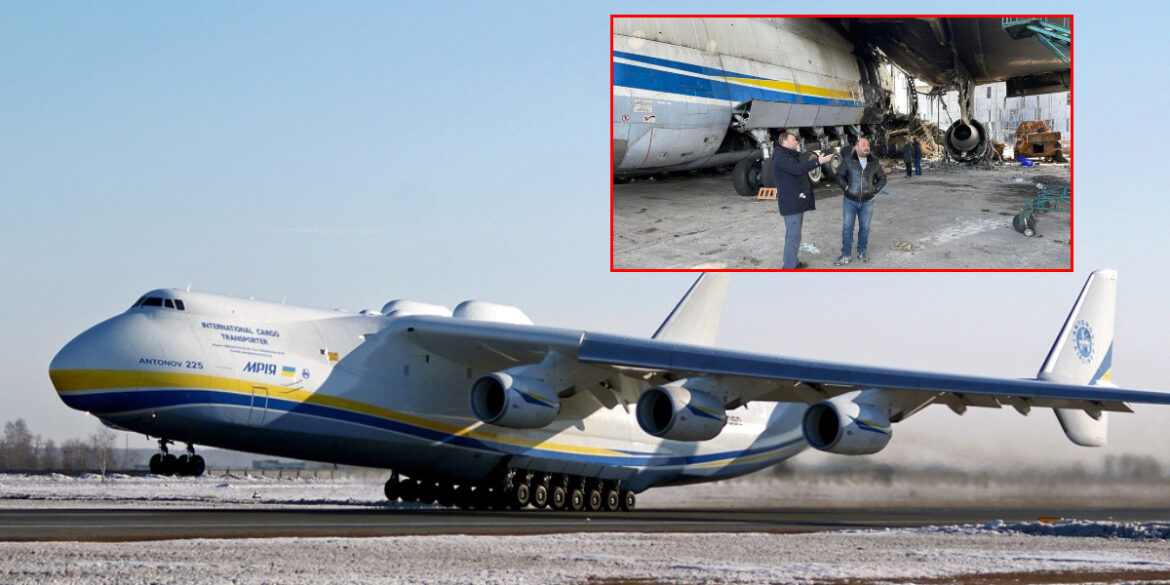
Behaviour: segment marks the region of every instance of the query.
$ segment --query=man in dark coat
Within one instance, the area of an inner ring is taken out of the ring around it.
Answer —
[[[842,160],[836,175],[836,182],[844,190],[843,205],[843,219],[841,256],[833,263],[838,266],[849,263],[851,256],[855,221],[858,225],[857,236],[858,260],[868,263],[867,246],[870,221],[872,217],[874,197],[885,186],[887,179],[879,159],[871,154],[868,139],[860,138],[849,156]]]
[[[907,141],[903,148],[903,156],[907,178],[912,175],[912,165],[914,158],[914,150],[912,142]]]
[[[913,140],[914,164],[915,175],[919,177],[922,173],[921,169],[922,153],[921,145],[918,138],[916,136]]]
[[[805,268],[807,264],[798,261],[797,254],[800,246],[804,211],[816,209],[812,183],[807,174],[817,166],[832,159],[833,154],[829,153],[801,162],[799,155],[799,142],[794,134],[787,132],[781,135],[781,142],[774,155],[772,163],[779,210],[784,219],[786,232],[782,268],[787,269]]]

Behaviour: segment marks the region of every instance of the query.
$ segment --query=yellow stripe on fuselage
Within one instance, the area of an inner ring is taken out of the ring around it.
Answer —
[[[792,82],[776,80],[768,80],[744,78],[724,77],[728,82],[732,82],[775,90],[814,96],[850,100],[854,99],[853,94],[847,91],[806,85],[798,85]]]
[[[529,448],[538,448],[578,454],[613,456],[627,456],[627,453],[607,449],[541,442],[476,430],[472,427],[463,427],[440,423],[397,411],[357,401],[257,382],[205,375],[166,372],[113,370],[50,370],[50,378],[59,393],[82,392],[95,390],[164,388],[214,390],[250,395],[254,386],[264,386],[280,391],[278,399],[317,405],[373,416],[453,435]]]

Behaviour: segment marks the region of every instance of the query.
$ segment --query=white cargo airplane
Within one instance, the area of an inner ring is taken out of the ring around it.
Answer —
[[[67,344],[50,363],[50,379],[67,406],[92,413],[110,426],[159,438],[161,450],[150,462],[154,472],[199,475],[205,465],[192,447],[196,443],[243,451],[394,470],[384,489],[389,498],[468,507],[534,506],[576,510],[633,508],[636,493],[654,486],[725,479],[758,470],[795,455],[807,447],[842,454],[875,454],[891,440],[891,426],[930,404],[944,404],[960,414],[968,407],[1053,408],[1068,438],[1083,446],[1105,444],[1107,411],[1129,412],[1126,402],[1170,404],[1170,393],[1119,389],[1110,383],[1116,272],[1101,269],[1090,276],[1035,379],[1004,379],[831,363],[712,348],[729,277],[721,274],[701,275],[651,339],[536,326],[517,308],[476,301],[464,302],[454,309],[403,300],[390,301],[379,313],[348,314],[169,289],[150,291],[123,313],[89,329]],[[188,443],[188,453],[176,459],[165,446],[174,441]]]

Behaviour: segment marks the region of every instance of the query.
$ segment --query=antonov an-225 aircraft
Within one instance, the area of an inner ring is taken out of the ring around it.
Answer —
[[[764,468],[811,448],[842,454],[873,454],[890,442],[892,425],[931,404],[944,404],[960,414],[968,407],[1053,408],[1067,436],[1078,445],[1104,445],[1107,411],[1129,412],[1126,402],[1170,404],[1170,393],[1120,389],[1110,383],[1116,272],[1101,269],[1090,276],[1035,379],[991,378],[822,362],[711,348],[729,280],[726,274],[702,275],[650,339],[535,326],[518,308],[471,300],[451,310],[434,305],[396,299],[376,313],[349,314],[170,289],[148,292],[123,313],[89,329],[67,344],[51,362],[50,377],[64,403],[94,415],[110,426],[159,438],[161,452],[151,459],[154,472],[198,475],[205,465],[192,446],[202,444],[243,451],[393,470],[384,490],[389,498],[466,507],[547,507],[572,510],[633,508],[635,494],[654,486],[725,479]],[[187,454],[177,458],[166,451],[172,441],[187,443]]]

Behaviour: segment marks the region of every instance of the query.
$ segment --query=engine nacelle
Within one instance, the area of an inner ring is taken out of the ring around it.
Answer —
[[[651,387],[641,394],[637,403],[636,412],[638,423],[645,432],[653,436],[674,440],[687,441],[702,441],[712,439],[718,435],[726,424],[727,417],[723,404],[708,393],[686,388],[680,382],[667,385]]]
[[[559,398],[552,388],[540,380],[521,376],[515,376],[506,372],[496,372],[481,377],[472,385],[469,397],[470,407],[477,418],[485,423],[514,428],[539,428],[547,425],[554,420],[560,410]]]
[[[956,121],[948,128],[945,138],[945,144],[948,155],[954,160],[961,162],[967,162],[979,160],[987,156],[990,142],[984,127],[979,121],[972,119],[967,124],[960,120]]]
[[[838,454],[860,455],[877,453],[887,445],[892,435],[889,419],[881,410],[872,405],[856,402],[859,393],[851,393],[812,404],[805,412],[802,425],[805,440],[815,449]]]

